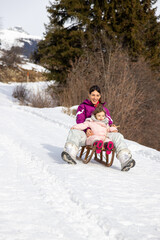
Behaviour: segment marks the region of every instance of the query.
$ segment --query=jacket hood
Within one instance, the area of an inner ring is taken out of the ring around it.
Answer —
[[[98,121],[92,113],[91,118],[92,120],[96,122],[101,122],[107,124],[108,124],[109,121],[108,118],[105,117],[105,119],[100,121],[99,119]]]

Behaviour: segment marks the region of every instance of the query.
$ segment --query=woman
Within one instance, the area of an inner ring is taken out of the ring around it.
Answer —
[[[94,110],[95,110],[99,103],[103,105],[104,109],[106,112],[106,117],[108,118],[109,122],[108,122],[110,126],[114,126],[109,111],[104,105],[105,105],[105,103],[101,103],[101,93],[100,89],[96,84],[89,89],[89,93],[88,95],[89,99],[87,99],[82,103],[79,106],[77,110],[76,120],[77,124],[82,123],[87,119],[85,118],[90,118]],[[75,129],[71,129],[68,135],[68,137],[65,145],[64,150],[61,155],[63,160],[71,164],[76,164],[76,157],[80,146],[84,146],[86,141],[86,138],[92,135],[94,135],[93,134],[90,128],[88,128],[84,131],[83,131]],[[114,146],[116,150],[116,156],[119,161],[120,161],[121,165],[121,170],[123,171],[127,171],[131,168],[135,166],[135,160],[132,159],[132,155],[125,142],[124,139],[123,135],[117,132],[112,132],[107,134],[110,140],[114,143]]]
[[[106,116],[106,112],[101,104],[99,104],[94,111],[91,116],[91,118],[87,118],[84,123],[80,123],[73,126],[71,129],[84,130],[88,128],[90,128],[94,135],[87,137],[86,141],[86,145],[96,145],[96,152],[99,153],[101,152],[103,146],[106,150],[106,154],[110,154],[114,146],[113,142],[108,138],[108,133],[111,132],[117,132],[117,128],[115,127],[110,127],[108,123],[109,121],[107,117]]]

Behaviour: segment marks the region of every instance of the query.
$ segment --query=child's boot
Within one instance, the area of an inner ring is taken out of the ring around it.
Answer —
[[[112,141],[108,141],[110,142],[105,142],[104,145],[105,151],[106,149],[106,154],[110,154],[112,150],[114,147],[114,145]]]
[[[96,153],[100,153],[102,149],[103,145],[103,141],[102,140],[98,140],[94,142],[93,146],[96,145]]]

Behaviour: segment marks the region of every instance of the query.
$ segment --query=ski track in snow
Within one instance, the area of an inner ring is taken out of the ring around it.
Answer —
[[[15,160],[22,165],[21,159],[23,159],[23,164],[22,169],[27,167],[27,175],[28,173],[33,183],[38,189],[39,193],[43,200],[47,203],[54,213],[59,219],[63,220],[63,218],[67,218],[65,229],[72,231],[72,234],[76,233],[76,239],[97,239],[100,233],[102,239],[107,239],[105,233],[101,227],[98,227],[96,219],[92,218],[85,210],[82,206],[73,199],[72,195],[69,190],[64,187],[57,177],[55,171],[54,173],[49,171],[49,166],[45,166],[44,163],[33,154],[29,153],[28,149],[26,150],[19,146],[10,139],[8,139],[4,136],[1,136],[1,139],[3,139],[3,145],[7,146],[8,150],[16,152],[18,158]],[[58,234],[56,235],[57,239],[64,237],[63,233],[63,228],[60,224],[59,232],[57,226],[54,226],[52,233],[57,229]],[[69,238],[63,238],[66,239],[71,239]],[[53,190],[56,189],[56,191]]]
[[[44,161],[42,161],[34,154],[30,153],[28,149],[24,150],[22,144],[21,146],[5,136],[1,135],[1,139],[3,139],[3,144],[7,147],[6,151],[16,152],[17,157],[16,161],[18,161],[18,165],[22,163],[21,159],[23,159],[23,164],[25,164],[25,169],[28,168],[28,173],[31,179],[33,184],[37,187],[39,192],[41,196],[49,205],[55,209],[56,214],[60,212],[59,218],[63,219],[64,213],[67,217],[67,221],[70,225],[64,228],[71,229],[72,233],[76,232],[76,239],[97,239],[100,235],[102,239],[108,239],[105,232],[102,227],[98,223],[95,217],[85,210],[84,206],[80,204],[79,200],[75,199],[69,189],[65,188],[64,187],[61,182],[56,176],[56,173],[52,171],[49,175],[49,166],[45,166]],[[65,124],[57,123],[56,120],[53,121],[43,116],[32,111],[28,107],[28,110],[21,110],[18,106],[18,111],[25,111],[25,112],[41,118],[45,121],[49,121],[61,127],[69,128]],[[60,236],[60,238],[65,236],[61,233],[56,237]],[[56,188],[56,192],[52,191]],[[54,229],[58,227],[54,225]],[[18,230],[19,234],[22,232]],[[69,238],[62,238],[65,239],[71,239]],[[56,198],[56,204],[54,203]],[[63,192],[63,197],[61,196]],[[83,224],[85,226],[82,228]],[[60,210],[57,209],[60,208]]]
[[[21,109],[21,108],[16,106],[16,109],[32,114],[41,118],[46,121],[48,121],[55,124],[60,127],[65,127],[63,128],[67,129],[71,128],[72,124],[66,124],[58,119],[54,119],[56,118],[52,119],[50,118],[41,113],[39,113],[35,111],[34,110],[34,109],[26,107],[26,108]]]
[[[159,174],[160,170],[160,153],[154,150],[130,141],[127,142],[132,150],[133,156],[137,162],[136,167],[127,173],[120,172],[119,162],[115,159],[114,166],[108,169],[93,161],[87,165],[85,165],[79,161],[77,165],[73,166],[63,163],[60,157],[60,153],[63,147],[68,131],[74,120],[67,124],[61,119],[54,115],[54,119],[38,109],[33,109],[29,107],[22,107],[10,104],[10,105],[0,107],[5,116],[4,119],[8,125],[12,127],[0,132],[0,154],[1,160],[0,165],[1,169],[0,182],[1,189],[0,196],[0,239],[3,240],[44,240],[57,239],[69,240],[73,239],[84,240],[136,240],[160,240],[160,194],[159,190],[160,180]],[[47,128],[60,132],[61,138],[52,140],[54,133],[47,137],[44,135]],[[49,152],[46,153],[46,150],[38,145],[43,143],[43,139],[47,144]],[[43,126],[39,131],[38,136],[35,136],[35,128],[37,122],[41,123],[36,127]],[[28,123],[32,118],[33,124],[31,130]],[[17,122],[19,129],[16,125],[15,118],[23,117]],[[11,117],[4,114],[11,111]],[[18,138],[14,137],[17,129]],[[14,112],[16,117],[11,118]],[[51,145],[58,146],[52,149]],[[19,136],[24,136],[20,140]]]

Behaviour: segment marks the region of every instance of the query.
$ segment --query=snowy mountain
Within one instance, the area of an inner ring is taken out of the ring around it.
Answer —
[[[5,30],[0,30],[0,49],[3,49],[8,50],[13,46],[18,46],[23,48],[23,54],[27,57],[31,56],[30,55],[35,49],[37,45],[37,44],[41,39],[41,37],[37,36],[33,36],[24,31],[21,27],[15,27]]]
[[[121,172],[119,161],[115,158],[112,168],[107,168],[93,160],[86,165],[77,159],[77,165],[69,165],[62,161],[60,156],[70,128],[75,122],[75,118],[68,116],[62,112],[62,107],[38,109],[19,105],[12,97],[13,90],[18,84],[6,84],[0,83],[0,110],[1,114],[0,121],[0,233],[0,239],[11,240],[83,240],[160,240],[160,234],[160,152],[156,150],[143,146],[135,142],[126,140],[136,162],[136,166],[128,172]],[[28,83],[30,90],[34,91],[38,88],[45,88],[43,83]]]

